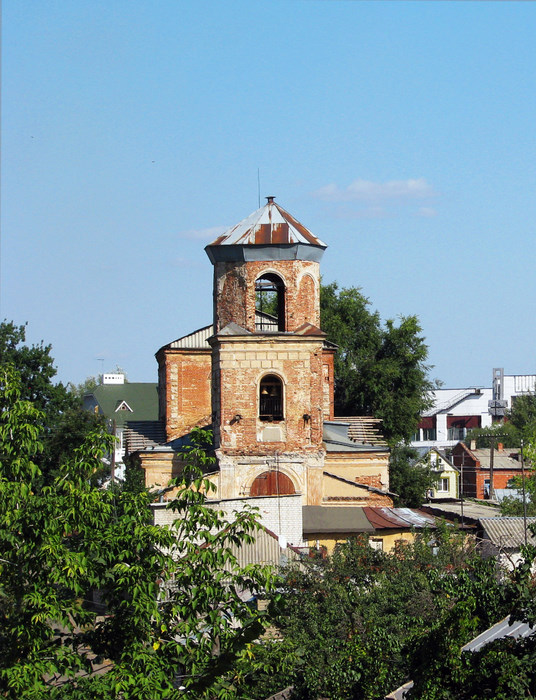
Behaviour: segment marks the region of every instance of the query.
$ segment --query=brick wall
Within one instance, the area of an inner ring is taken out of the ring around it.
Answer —
[[[220,330],[230,322],[234,322],[251,332],[255,332],[255,281],[265,274],[275,273],[281,277],[285,285],[285,330],[291,332],[307,322],[320,327],[319,279],[319,264],[311,261],[283,260],[281,261],[229,262],[217,262],[214,269],[214,315],[216,331]]]
[[[194,426],[211,423],[211,349],[203,350],[166,348],[158,354],[157,358],[159,363],[159,387],[161,408],[164,412],[166,431],[166,437],[168,441],[188,433]]]
[[[216,446],[239,453],[259,454],[268,452],[319,449],[322,443],[325,396],[324,391],[325,378],[323,360],[322,339],[317,337],[293,336],[253,336],[225,337],[213,339],[214,356],[213,367],[213,411],[215,418],[215,434]],[[271,422],[259,420],[259,386],[261,378],[268,374],[276,374],[283,383],[284,420]]]

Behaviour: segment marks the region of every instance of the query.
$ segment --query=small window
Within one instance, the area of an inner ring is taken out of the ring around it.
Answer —
[[[259,396],[259,418],[263,421],[278,421],[283,420],[283,388],[281,379],[275,375],[267,375],[260,381]]]
[[[440,478],[438,485],[437,491],[440,492],[448,492],[449,490],[449,478]]]
[[[373,549],[379,551],[383,551],[383,540],[378,538],[370,538],[369,541],[369,546]]]
[[[282,279],[278,276],[274,274],[265,274],[256,280],[255,287],[256,323],[256,330],[262,332],[277,331],[281,332],[285,330],[285,287]]]

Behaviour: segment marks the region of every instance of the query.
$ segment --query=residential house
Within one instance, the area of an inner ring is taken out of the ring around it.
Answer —
[[[476,449],[473,445],[470,449],[462,441],[455,445],[451,453],[451,461],[460,471],[460,477],[463,496],[480,499],[488,499],[491,495],[491,488],[506,489],[510,481],[514,477],[522,475],[522,465],[519,459],[517,450],[506,449],[499,442],[497,449],[491,450],[487,448]]]
[[[536,538],[529,526],[536,524],[536,517],[516,517],[505,516],[496,518],[481,518],[479,522],[482,529],[482,551],[485,556],[495,556],[506,569],[513,570],[522,560],[521,547],[525,544],[536,545]]]
[[[427,495],[429,500],[450,499],[457,499],[459,496],[459,471],[444,454],[435,448],[425,447],[415,447],[418,457],[412,464],[417,467],[424,464],[430,465],[436,478],[434,486],[430,488]]]
[[[442,388],[433,390],[431,394],[433,405],[422,417],[411,444],[415,447],[419,446],[434,447],[440,449],[451,448],[459,441],[463,440],[470,429],[490,427],[493,422],[502,420],[507,410],[511,409],[517,397],[534,391],[536,386],[536,375],[505,375],[502,368],[493,369],[491,387],[472,387],[457,389]]]
[[[330,555],[337,543],[344,542],[360,534],[368,535],[370,546],[385,551],[390,551],[402,542],[409,543],[413,542],[416,534],[425,530],[436,530],[437,522],[435,517],[423,511],[407,508],[381,507],[351,507],[329,508],[318,506],[304,506],[303,511],[303,529],[305,543],[310,547],[324,547]]]
[[[103,374],[101,383],[83,397],[84,408],[106,417],[117,440],[115,450],[111,460],[115,470],[115,478],[124,477],[124,458],[126,454],[160,443],[164,440],[163,424],[158,420],[158,386],[154,383],[126,382],[123,374]]]

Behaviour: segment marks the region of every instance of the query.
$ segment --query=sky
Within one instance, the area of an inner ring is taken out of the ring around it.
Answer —
[[[268,194],[328,245],[322,263],[323,281],[361,289],[384,320],[417,314],[429,349],[430,373],[447,387],[490,386],[493,367],[503,367],[507,374],[535,374],[536,78],[536,2],[432,2],[325,0],[70,0],[3,0],[2,19],[2,178],[0,318],[27,325],[27,342],[51,344],[60,381],[78,383],[92,375],[122,367],[131,381],[157,381],[156,351],[163,345],[212,322],[212,267],[203,248],[221,232],[251,214]]]

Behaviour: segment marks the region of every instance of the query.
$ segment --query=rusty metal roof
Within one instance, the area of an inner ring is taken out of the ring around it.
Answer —
[[[432,528],[436,528],[436,519],[432,516],[422,511],[406,508],[380,507],[367,507],[363,508],[365,515],[376,530],[385,529],[413,528],[420,529],[427,527]]]
[[[303,244],[324,247],[328,247],[285,210],[273,201],[274,197],[268,197],[267,204],[254,212],[213,241],[209,246],[234,245],[270,245],[293,244]]]

